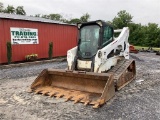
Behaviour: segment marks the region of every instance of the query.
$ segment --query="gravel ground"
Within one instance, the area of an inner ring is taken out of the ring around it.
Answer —
[[[52,63],[47,63],[31,65],[22,67],[15,67],[7,69],[2,69],[0,72],[0,80],[3,79],[7,79],[5,78],[12,79],[22,78],[38,75],[43,69],[52,68],[58,68],[62,69],[66,68],[67,64],[66,62],[56,62]]]
[[[16,67],[8,69],[1,69],[0,72],[0,120],[59,120],[72,120],[70,119],[78,120],[82,119],[104,120],[108,119],[109,120],[138,120],[136,119],[145,120],[160,120],[160,56],[156,56],[155,53],[139,53],[137,54],[131,54],[131,58],[136,59],[137,73],[136,80],[132,82],[120,91],[116,93],[115,97],[108,102],[100,108],[94,109],[90,106],[85,106],[81,103],[73,104],[73,102],[62,102],[65,100],[62,98],[60,99],[50,98],[46,96],[38,95],[31,93],[26,92],[29,87],[36,77],[43,69],[48,68],[62,68],[62,69],[66,68],[67,62],[58,62],[43,64],[34,65],[22,67]]]

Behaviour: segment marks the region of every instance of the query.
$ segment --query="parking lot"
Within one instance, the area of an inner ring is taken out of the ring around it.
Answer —
[[[141,52],[137,54],[131,54],[131,59],[136,59],[136,64],[137,74],[136,79],[124,88],[118,92],[116,94],[113,99],[112,99],[103,106],[97,109],[93,109],[92,106],[85,106],[80,103],[75,104],[70,101],[65,103],[63,98],[60,99],[50,98],[46,96],[39,95],[32,93],[28,93],[27,91],[29,87],[36,77],[43,69],[48,68],[56,68],[65,69],[68,63],[64,61],[62,62],[47,63],[24,66],[8,68],[4,68],[0,70],[0,120],[55,120],[53,119],[60,120],[72,120],[70,119],[79,120],[89,119],[96,120],[131,120],[156,120],[160,119],[160,56],[156,56],[155,53],[147,53]]]

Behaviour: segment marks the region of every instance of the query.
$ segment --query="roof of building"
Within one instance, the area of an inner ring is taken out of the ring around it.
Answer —
[[[68,24],[61,22],[53,20],[43,18],[39,17],[28,16],[22,15],[9,14],[5,13],[0,13],[0,18],[12,19],[19,20],[23,20],[30,21],[39,22],[50,23],[59,24],[70,25],[74,25],[72,24]]]

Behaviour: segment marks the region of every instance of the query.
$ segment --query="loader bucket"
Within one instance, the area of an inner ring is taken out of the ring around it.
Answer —
[[[62,97],[66,99],[65,101],[72,100],[74,101],[74,103],[80,102],[86,104],[84,105],[91,104],[92,104],[94,108],[98,108],[115,95],[115,89],[114,85],[113,76],[112,74],[102,73],[85,72],[79,71],[69,71],[58,69],[44,69],[31,85],[31,91],[37,93],[44,95],[49,95],[47,96],[59,98]]]

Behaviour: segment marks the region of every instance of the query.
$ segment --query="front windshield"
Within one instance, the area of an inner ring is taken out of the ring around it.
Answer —
[[[81,28],[80,33],[80,41],[78,53],[80,54],[82,58],[90,58],[92,57],[97,53],[98,49],[98,45],[99,35],[100,27],[97,25],[91,25],[89,26],[83,26],[85,27]]]

